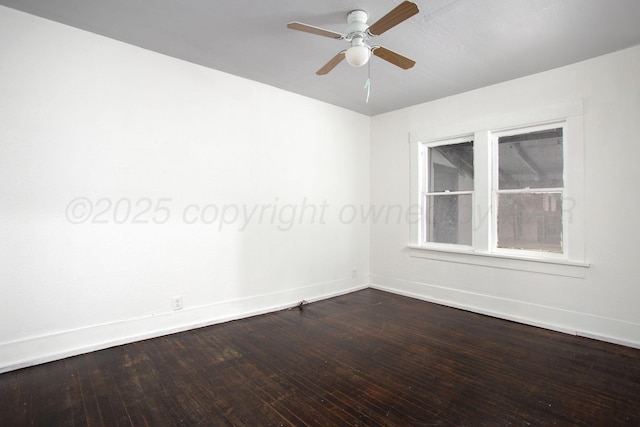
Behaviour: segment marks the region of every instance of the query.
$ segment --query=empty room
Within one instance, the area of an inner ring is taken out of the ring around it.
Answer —
[[[5,426],[430,426],[597,426],[640,425],[640,226],[640,166],[640,2],[636,0],[418,0],[414,1],[0,0],[0,347],[0,425]]]

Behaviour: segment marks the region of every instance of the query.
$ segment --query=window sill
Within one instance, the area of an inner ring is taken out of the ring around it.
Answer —
[[[591,265],[588,263],[557,259],[541,258],[477,252],[472,249],[458,248],[438,248],[415,245],[408,245],[409,253],[410,257],[422,258],[448,262],[460,263],[494,268],[523,271],[560,276],[579,278],[584,278],[587,270]]]

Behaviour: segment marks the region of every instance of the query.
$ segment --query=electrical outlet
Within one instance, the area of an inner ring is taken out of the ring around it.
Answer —
[[[354,269],[352,271],[352,278],[357,278],[357,271],[358,270]]]
[[[176,296],[171,299],[172,305],[172,310],[174,311],[181,310],[183,307],[183,297],[181,296]]]

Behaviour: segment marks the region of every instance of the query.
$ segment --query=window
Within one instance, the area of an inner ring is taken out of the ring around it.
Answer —
[[[477,131],[464,137],[429,139],[412,138],[412,198],[420,207],[421,217],[411,226],[412,242],[409,248],[429,251],[410,252],[415,256],[455,261],[477,255],[483,256],[469,262],[473,264],[496,265],[497,260],[508,258],[524,264],[530,261],[546,262],[571,268],[588,266],[584,261],[583,216],[583,180],[582,115],[576,114],[565,119],[529,126],[517,126],[492,130]],[[460,253],[456,259],[444,253]],[[555,275],[560,269],[548,267]]]
[[[428,171],[426,177],[424,203],[426,223],[424,228],[426,242],[471,245],[472,241],[472,223],[471,218],[473,194],[473,141],[427,146],[425,152]]]
[[[454,245],[492,253],[508,253],[526,255],[564,255],[564,223],[563,219],[564,183],[564,122],[540,126],[519,128],[496,132],[479,132],[474,135],[487,142],[474,145],[474,137],[468,137],[421,143],[423,189],[422,206],[423,210],[422,241],[425,246]],[[485,173],[475,174],[475,156],[485,159]],[[482,235],[486,233],[491,236],[483,248]]]
[[[563,127],[536,130],[521,129],[513,133],[496,133],[493,140],[494,160],[494,198],[497,214],[495,218],[495,248],[526,251],[533,251],[563,254],[563,202],[564,180]]]

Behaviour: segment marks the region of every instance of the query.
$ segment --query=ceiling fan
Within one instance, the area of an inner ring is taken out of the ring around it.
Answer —
[[[339,33],[299,22],[291,22],[286,26],[291,29],[331,38],[349,41],[352,46],[340,52],[315,73],[319,75],[326,75],[344,59],[353,67],[359,67],[365,65],[369,60],[372,53],[380,58],[406,70],[414,66],[416,62],[380,45],[369,45],[368,40],[383,33],[406,20],[419,12],[417,5],[410,1],[404,1],[372,25],[367,25],[368,15],[365,10],[354,10],[348,13],[347,18],[348,25],[346,34]]]

